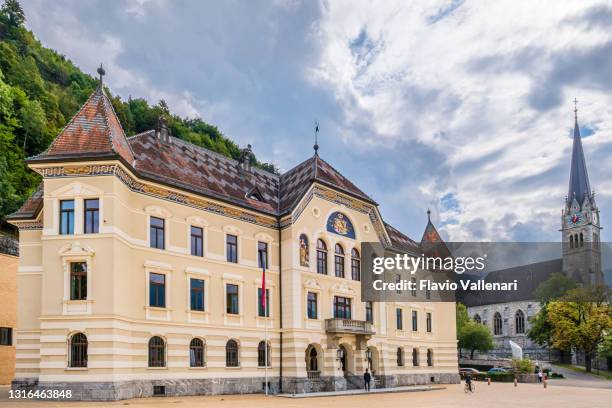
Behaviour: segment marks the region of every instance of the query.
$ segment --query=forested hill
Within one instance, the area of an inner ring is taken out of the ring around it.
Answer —
[[[5,0],[0,11],[0,231],[8,227],[4,220],[6,215],[16,211],[41,180],[39,176],[25,167],[24,159],[42,152],[90,95],[97,85],[97,80],[83,72],[66,57],[42,45],[31,31],[24,27],[25,17],[17,0]],[[155,128],[160,116],[165,116],[172,135],[235,159],[239,157],[239,147],[225,136],[214,126],[199,119],[182,118],[171,113],[171,108],[162,100],[152,106],[142,98],[131,98],[126,101],[108,92],[116,112],[127,136]],[[255,166],[274,172],[278,172],[274,166],[254,160]]]

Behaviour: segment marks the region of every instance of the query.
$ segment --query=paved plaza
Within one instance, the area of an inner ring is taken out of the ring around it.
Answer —
[[[545,389],[540,385],[532,384],[520,384],[516,388],[510,383],[495,383],[489,386],[479,381],[475,394],[464,394],[463,385],[449,385],[445,389],[432,391],[309,398],[283,398],[272,396],[266,397],[262,395],[238,395],[172,398],[151,398],[109,402],[85,402],[23,401],[9,400],[7,387],[0,389],[0,408],[31,407],[53,408],[60,407],[134,407],[151,408],[155,407],[172,408],[210,407],[229,408],[324,408],[331,406],[338,408],[356,408],[365,407],[404,408],[409,407],[430,408],[455,408],[459,407],[480,408],[528,407],[609,408],[612,397],[612,389],[564,386],[560,382]]]

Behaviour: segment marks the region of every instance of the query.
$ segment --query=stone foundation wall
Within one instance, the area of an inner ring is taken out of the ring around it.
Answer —
[[[88,400],[109,401],[154,396],[154,386],[164,386],[164,396],[210,395],[229,394],[243,394],[264,393],[264,377],[247,378],[184,379],[168,380],[142,380],[115,382],[61,382],[53,383],[39,382],[35,379],[23,378],[14,380],[12,384],[13,389],[28,390],[72,390],[72,400]],[[324,376],[317,380],[311,380],[301,377],[282,377],[282,392],[292,394],[342,390],[360,388],[363,384],[363,379],[355,376],[348,381],[343,377]],[[388,388],[411,385],[419,385],[437,383],[459,383],[459,374],[446,374],[432,373],[430,374],[410,374],[379,376],[375,376],[373,386],[377,388]],[[279,393],[279,377],[268,377],[269,393],[274,394]]]

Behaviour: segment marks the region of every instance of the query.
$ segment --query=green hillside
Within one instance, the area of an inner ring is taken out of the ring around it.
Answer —
[[[4,220],[5,216],[17,210],[40,181],[39,176],[28,169],[23,162],[25,158],[35,155],[44,150],[97,86],[97,80],[84,73],[67,58],[53,50],[46,48],[38,41],[33,33],[24,27],[25,17],[17,0],[6,0],[0,10],[0,230],[8,228]],[[183,118],[173,114],[163,99],[153,106],[142,98],[131,98],[126,101],[109,93],[115,110],[127,135],[131,135],[154,128],[160,116],[165,116],[173,135],[177,137],[235,159],[239,157],[239,146],[223,135],[218,128],[199,119]],[[278,172],[273,165],[259,162],[254,158],[254,165],[269,171]]]

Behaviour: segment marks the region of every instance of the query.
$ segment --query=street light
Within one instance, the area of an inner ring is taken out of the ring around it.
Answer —
[[[338,361],[342,359],[344,355],[344,351],[340,348],[338,349],[337,350],[337,359]]]
[[[365,356],[367,361],[370,361],[372,357],[372,353],[370,349],[368,347],[365,351]]]

